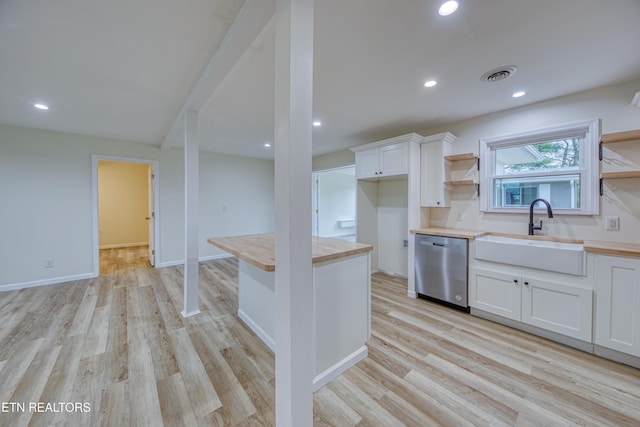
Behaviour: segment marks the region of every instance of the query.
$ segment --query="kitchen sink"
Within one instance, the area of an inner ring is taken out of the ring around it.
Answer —
[[[475,238],[475,258],[482,260],[530,268],[576,275],[584,275],[585,254],[581,243],[573,243],[513,237],[488,235]]]

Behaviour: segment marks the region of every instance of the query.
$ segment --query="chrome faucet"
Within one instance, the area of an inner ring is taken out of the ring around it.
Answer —
[[[546,204],[548,216],[549,218],[553,218],[553,213],[550,204],[547,200],[540,198],[531,201],[529,212],[529,216],[528,235],[534,235],[534,230],[541,230],[543,223],[541,219],[539,226],[535,226],[533,222],[533,210],[536,203],[540,201]]]

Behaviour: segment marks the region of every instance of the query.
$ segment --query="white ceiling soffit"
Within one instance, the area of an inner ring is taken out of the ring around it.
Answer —
[[[168,148],[177,143],[181,146],[184,142],[181,136],[181,132],[184,128],[184,114],[186,110],[200,111],[220,85],[229,74],[257,36],[272,18],[275,12],[275,0],[247,0],[240,11],[227,33],[188,97],[181,110],[174,121],[170,131],[164,140],[161,148]]]

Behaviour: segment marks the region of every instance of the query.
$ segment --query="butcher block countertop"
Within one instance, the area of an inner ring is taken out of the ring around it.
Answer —
[[[616,255],[627,256],[640,257],[640,244],[601,241],[585,240],[583,244],[584,251]]]
[[[479,236],[487,234],[488,233],[484,231],[472,230],[456,229],[435,227],[429,227],[425,228],[411,229],[410,233],[421,234],[435,235],[449,237],[456,237],[469,239],[473,239]]]
[[[275,236],[272,232],[267,234],[258,234],[209,238],[207,242],[265,271],[275,271]],[[312,239],[312,263],[318,263],[333,260],[353,255],[362,254],[370,251],[374,248],[370,245],[345,241],[336,239],[324,238],[314,236]]]
[[[583,244],[584,251],[589,252],[625,256],[640,257],[640,244],[605,241],[587,240],[578,240],[559,237],[539,235],[531,236],[506,233],[459,229],[436,227],[427,227],[425,228],[411,229],[410,233],[436,235],[448,237],[456,237],[469,239],[473,239],[485,235],[493,235],[540,240],[545,240]]]

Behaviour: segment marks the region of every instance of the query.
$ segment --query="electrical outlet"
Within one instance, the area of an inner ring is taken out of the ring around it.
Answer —
[[[619,216],[606,216],[605,219],[605,229],[608,230],[619,230],[619,225],[620,227],[619,220]]]
[[[455,220],[458,221],[462,221],[462,212],[458,211],[456,211],[455,216]]]
[[[47,268],[52,268],[54,267],[54,263],[53,259],[45,259],[44,262],[44,267]]]

